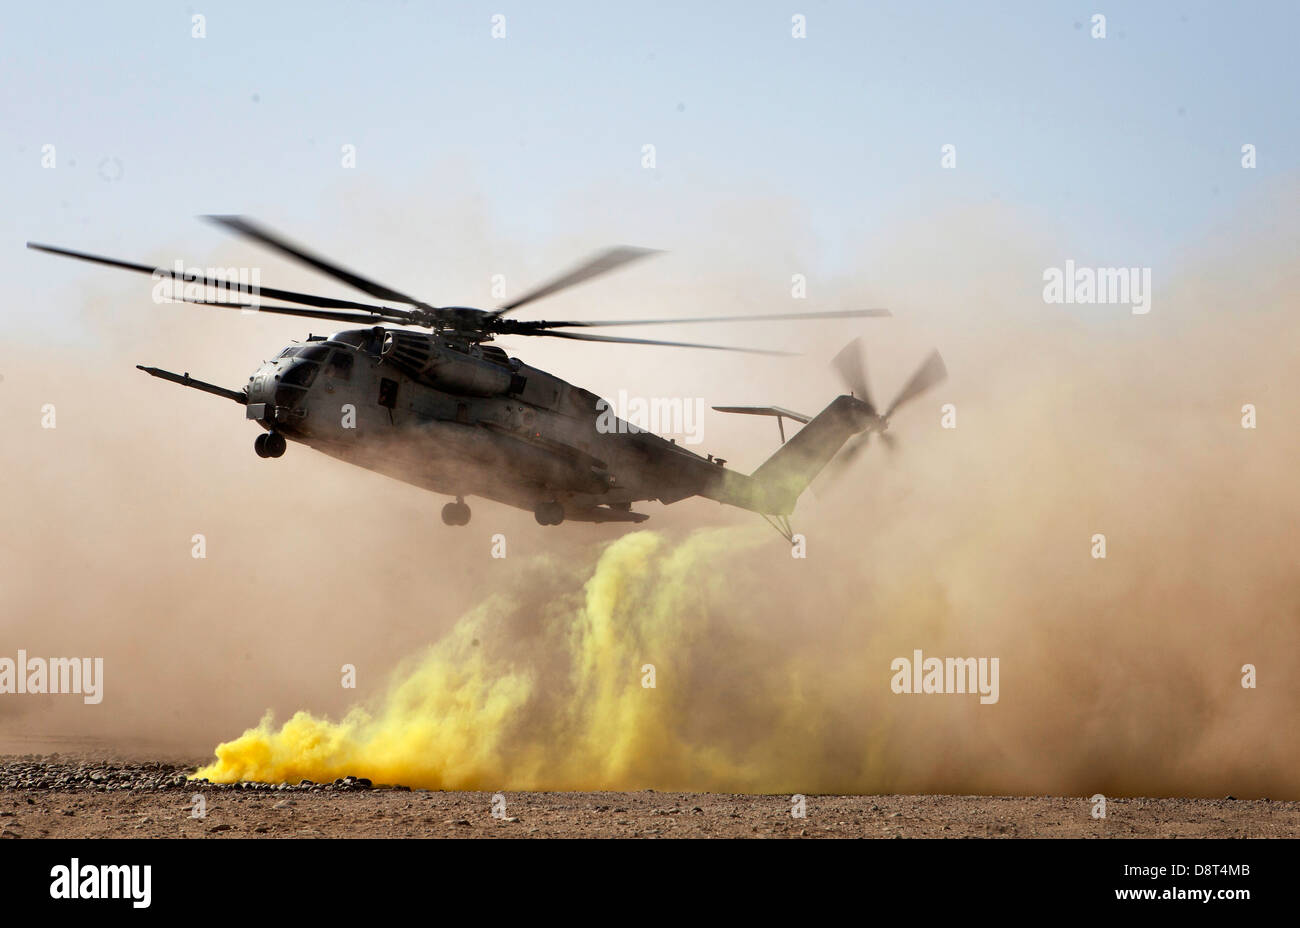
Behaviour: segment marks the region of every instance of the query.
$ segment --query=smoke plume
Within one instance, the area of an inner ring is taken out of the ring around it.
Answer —
[[[932,345],[943,352],[951,379],[895,417],[896,451],[876,443],[843,480],[802,498],[793,523],[807,541],[803,559],[756,518],[703,501],[648,507],[650,531],[567,524],[555,529],[480,499],[467,529],[442,526],[435,496],[296,448],[275,462],[252,455],[253,432],[233,404],[147,379],[130,365],[154,362],[233,386],[303,326],[142,305],[132,313],[167,315],[93,347],[20,346],[4,360],[3,605],[7,651],[105,657],[105,701],[94,707],[63,697],[3,696],[0,721],[6,742],[97,738],[103,746],[215,756],[198,774],[216,780],[328,780],[348,773],[381,782],[454,789],[665,789],[819,792],[1165,795],[1300,798],[1300,602],[1297,367],[1296,197],[1293,190],[1252,211],[1255,220],[1155,267],[1151,313],[1135,317],[1126,307],[1045,305],[1041,274],[1068,259],[1094,265],[1141,263],[1073,253],[1044,221],[985,206],[900,229],[892,243],[859,243],[863,270],[850,280],[817,281],[807,309],[890,305],[896,318],[820,326],[665,330],[655,335],[798,348],[797,361],[719,359],[641,348],[505,347],[601,394],[704,395],[710,403],[774,403],[816,413],[840,390],[825,362],[852,336],[863,334],[876,402],[885,404]],[[572,316],[752,313],[754,279],[793,262],[774,241],[745,256],[665,270],[572,295]],[[1000,698],[892,693],[890,661],[919,649],[927,656],[999,658]],[[750,472],[776,445],[771,422],[709,417],[705,447]],[[705,240],[677,244],[688,252],[756,234],[719,211]],[[265,281],[292,288],[309,282],[267,270]],[[58,407],[57,429],[39,428],[44,403]],[[95,305],[125,305],[120,290],[92,295]],[[508,557],[489,557],[494,533],[506,535]],[[343,664],[357,668],[357,689],[339,686]],[[207,558],[191,557],[195,533],[206,536]],[[1093,558],[1094,534],[1106,535],[1106,558]],[[943,405],[955,408],[956,428],[941,427]],[[1257,428],[1242,428],[1245,405],[1256,408]],[[1241,686],[1245,664],[1256,667],[1257,686]],[[665,313],[655,293],[679,296]]]

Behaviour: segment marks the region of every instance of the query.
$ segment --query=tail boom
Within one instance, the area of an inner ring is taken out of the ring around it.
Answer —
[[[727,472],[726,477],[710,496],[720,501],[762,514],[790,515],[800,495],[850,438],[871,426],[879,419],[870,405],[850,395],[840,395],[748,476]]]

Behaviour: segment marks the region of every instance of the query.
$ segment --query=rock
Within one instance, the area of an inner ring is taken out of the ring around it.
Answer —
[[[274,803],[272,808],[277,809],[285,809],[290,808],[296,805],[296,801],[291,799],[284,799]]]

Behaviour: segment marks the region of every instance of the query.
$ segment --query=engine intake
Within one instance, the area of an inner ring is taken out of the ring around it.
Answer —
[[[495,396],[509,393],[515,376],[513,371],[496,363],[454,348],[434,336],[416,333],[389,330],[381,355],[415,380],[430,386],[456,394],[476,396]]]

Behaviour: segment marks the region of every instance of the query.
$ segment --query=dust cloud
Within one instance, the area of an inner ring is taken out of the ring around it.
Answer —
[[[656,336],[797,347],[799,360],[705,357],[664,349],[505,345],[601,394],[702,395],[711,403],[773,402],[815,413],[840,390],[825,362],[852,336],[863,335],[876,402],[885,403],[931,346],[942,350],[951,379],[895,416],[896,451],[874,444],[842,480],[803,497],[793,521],[809,553],[801,560],[756,517],[697,500],[650,511],[647,529],[574,525],[543,529],[530,516],[478,500],[468,529],[443,527],[438,497],[292,446],[282,460],[255,458],[252,429],[234,404],[148,379],[130,365],[154,362],[233,386],[280,345],[306,334],[301,324],[155,307],[120,287],[83,296],[121,324],[97,346],[9,345],[2,369],[5,653],[105,657],[105,701],[93,707],[67,696],[0,698],[0,738],[18,744],[52,740],[212,758],[200,774],[214,779],[325,780],[346,774],[414,786],[493,789],[640,788],[759,791],[1300,797],[1300,572],[1296,349],[1300,328],[1295,191],[1287,191],[1192,252],[1155,267],[1152,312],[1137,317],[1121,306],[1049,306],[1042,301],[1042,271],[1065,262],[1137,265],[1137,259],[1072,253],[1053,224],[994,204],[921,219],[886,242],[853,242],[862,259],[852,280],[817,282],[807,309],[890,305],[896,318],[815,327],[664,328]],[[772,232],[741,259],[716,244],[754,238],[748,209],[674,252],[710,249],[711,263],[687,260],[573,292],[563,311],[578,318],[785,310],[778,296],[757,307],[753,280],[792,264]],[[893,694],[891,660],[919,649],[927,656],[999,658],[1001,697]],[[750,472],[776,444],[771,422],[709,414],[705,447]],[[263,279],[290,288],[311,283],[287,268]],[[384,263],[366,255],[348,262],[384,280]],[[56,404],[57,429],[40,428],[42,404]],[[491,535],[506,534],[508,557],[490,558]],[[940,406],[952,403],[958,427],[942,429]],[[1243,405],[1256,406],[1258,428],[1241,428]],[[1241,687],[1243,664],[1256,666],[1258,687]],[[357,688],[341,687],[343,664],[357,668]],[[1107,558],[1091,557],[1095,533],[1106,535]],[[191,557],[193,535],[205,535],[207,558]]]

